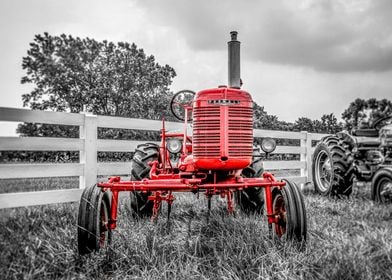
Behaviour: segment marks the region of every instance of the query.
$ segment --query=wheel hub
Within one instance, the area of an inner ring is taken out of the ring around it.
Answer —
[[[384,182],[381,186],[380,195],[386,200],[390,200],[392,197],[392,182],[388,181],[389,182]]]
[[[284,200],[282,195],[279,195],[275,198],[273,207],[275,214],[276,223],[275,224],[275,233],[278,237],[282,237],[286,232],[286,222],[287,222],[285,205]]]
[[[328,190],[331,183],[332,175],[332,167],[331,162],[326,151],[321,151],[318,155],[316,161],[316,177],[317,183],[320,189],[324,192]]]
[[[100,213],[101,217],[100,218],[100,232],[99,241],[100,247],[104,247],[107,238],[108,226],[108,215],[105,210],[104,207],[102,207]]]
[[[323,177],[327,179],[329,181],[331,177],[331,169],[332,171],[331,165],[329,159],[327,159],[324,163],[322,167],[322,171]]]

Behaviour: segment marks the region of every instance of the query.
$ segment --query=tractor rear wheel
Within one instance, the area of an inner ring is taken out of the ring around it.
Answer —
[[[262,214],[264,206],[264,193],[263,188],[259,187],[252,188],[248,188],[244,190],[235,192],[235,199],[236,203],[243,212],[249,214],[255,213]],[[263,164],[261,157],[261,154],[258,148],[254,147],[253,152],[253,157],[251,165],[242,171],[242,177],[248,178],[261,177],[264,171]]]
[[[306,213],[303,196],[300,190],[296,184],[288,180],[283,180],[287,184],[281,189],[275,188],[272,193],[272,202],[273,212],[276,218],[276,223],[273,223],[271,228],[270,228],[273,239],[285,242],[285,241],[294,242],[298,249],[303,249],[307,238],[307,222]]]
[[[324,138],[317,146],[313,154],[312,164],[313,184],[314,182],[315,191],[320,194],[325,196],[330,195],[344,195],[348,196],[351,194],[352,190],[354,176],[353,171],[349,157],[350,151],[345,147],[343,142],[337,135],[332,135]]]
[[[77,228],[78,238],[78,250],[80,255],[87,254],[108,247],[111,241],[112,232],[109,226],[111,203],[110,197],[108,192],[102,192],[101,188],[94,185],[85,189],[82,194],[79,207]]]
[[[372,200],[373,200],[380,203],[391,203],[392,201],[392,169],[390,168],[382,168],[378,170],[377,171],[373,177],[371,185],[371,194]]]
[[[131,175],[130,177],[131,181],[139,181],[145,178],[148,178],[151,167],[150,168],[149,162],[159,159],[159,146],[153,143],[144,143],[146,144],[141,144],[136,147],[135,152],[131,161]],[[130,199],[131,209],[134,215],[138,217],[146,217],[152,215],[153,205],[154,205],[153,201],[148,200],[148,196],[151,195],[151,192],[144,193],[139,191],[130,192]]]

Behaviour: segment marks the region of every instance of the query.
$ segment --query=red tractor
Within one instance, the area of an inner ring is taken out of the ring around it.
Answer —
[[[237,32],[233,31],[229,43],[229,85],[200,91],[196,94],[191,91],[181,91],[173,96],[170,106],[172,113],[179,119],[184,121],[184,131],[180,133],[167,132],[163,121],[160,145],[150,143],[142,144],[137,147],[131,162],[131,181],[122,181],[120,177],[112,177],[106,182],[101,182],[84,190],[80,202],[78,220],[78,249],[80,254],[86,254],[104,248],[110,240],[112,232],[116,227],[119,192],[130,192],[132,212],[135,216],[151,216],[152,221],[158,217],[162,202],[168,203],[168,217],[177,192],[204,193],[210,211],[212,195],[219,195],[227,200],[227,209],[229,214],[233,213],[235,205],[246,213],[266,214],[271,235],[274,239],[293,241],[302,248],[306,241],[307,231],[306,213],[302,194],[296,184],[287,180],[277,181],[271,173],[263,172],[259,151],[253,147],[253,102],[249,93],[240,89],[242,83],[240,79],[240,43],[237,39]],[[260,146],[266,154],[272,153],[276,146],[275,140],[266,137]],[[192,135],[188,135],[188,124],[192,120]]]

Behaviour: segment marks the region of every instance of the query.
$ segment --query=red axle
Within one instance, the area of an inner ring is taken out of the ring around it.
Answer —
[[[232,176],[218,183],[203,183],[206,177],[200,178],[180,178],[181,174],[163,174],[155,177],[163,177],[166,179],[155,179],[153,180],[145,179],[141,181],[121,181],[121,177],[112,177],[106,182],[96,184],[105,191],[110,189],[113,194],[112,199],[109,226],[113,230],[116,226],[118,198],[118,193],[122,191],[149,192],[154,193],[148,199],[154,201],[152,221],[157,218],[160,207],[162,201],[165,201],[171,205],[175,199],[171,192],[204,192],[209,195],[221,194],[227,197],[228,212],[233,214],[234,208],[232,198],[232,192],[241,190],[252,187],[261,187],[265,188],[265,198],[268,221],[270,223],[275,223],[275,216],[272,205],[272,187],[282,188],[286,183],[282,181],[276,181],[271,173],[263,172],[263,178],[245,178]]]

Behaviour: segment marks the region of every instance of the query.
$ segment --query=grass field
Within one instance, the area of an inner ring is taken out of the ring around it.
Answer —
[[[265,218],[257,216],[247,216],[238,212],[235,218],[226,214],[225,205],[219,200],[213,202],[213,209],[209,224],[206,223],[206,202],[201,194],[199,201],[192,195],[181,195],[173,206],[171,229],[167,228],[166,220],[163,215],[156,225],[147,220],[132,220],[129,215],[126,198],[121,206],[118,227],[115,232],[111,253],[105,251],[85,257],[79,257],[77,253],[76,234],[76,221],[78,204],[74,203],[15,209],[0,210],[0,279],[50,279],[54,278],[109,279],[305,279],[392,279],[392,205],[378,205],[369,200],[369,189],[357,191],[352,199],[342,200],[320,197],[311,193],[305,195],[308,220],[308,243],[305,251],[299,252],[291,246],[283,247],[275,244],[269,239]]]

